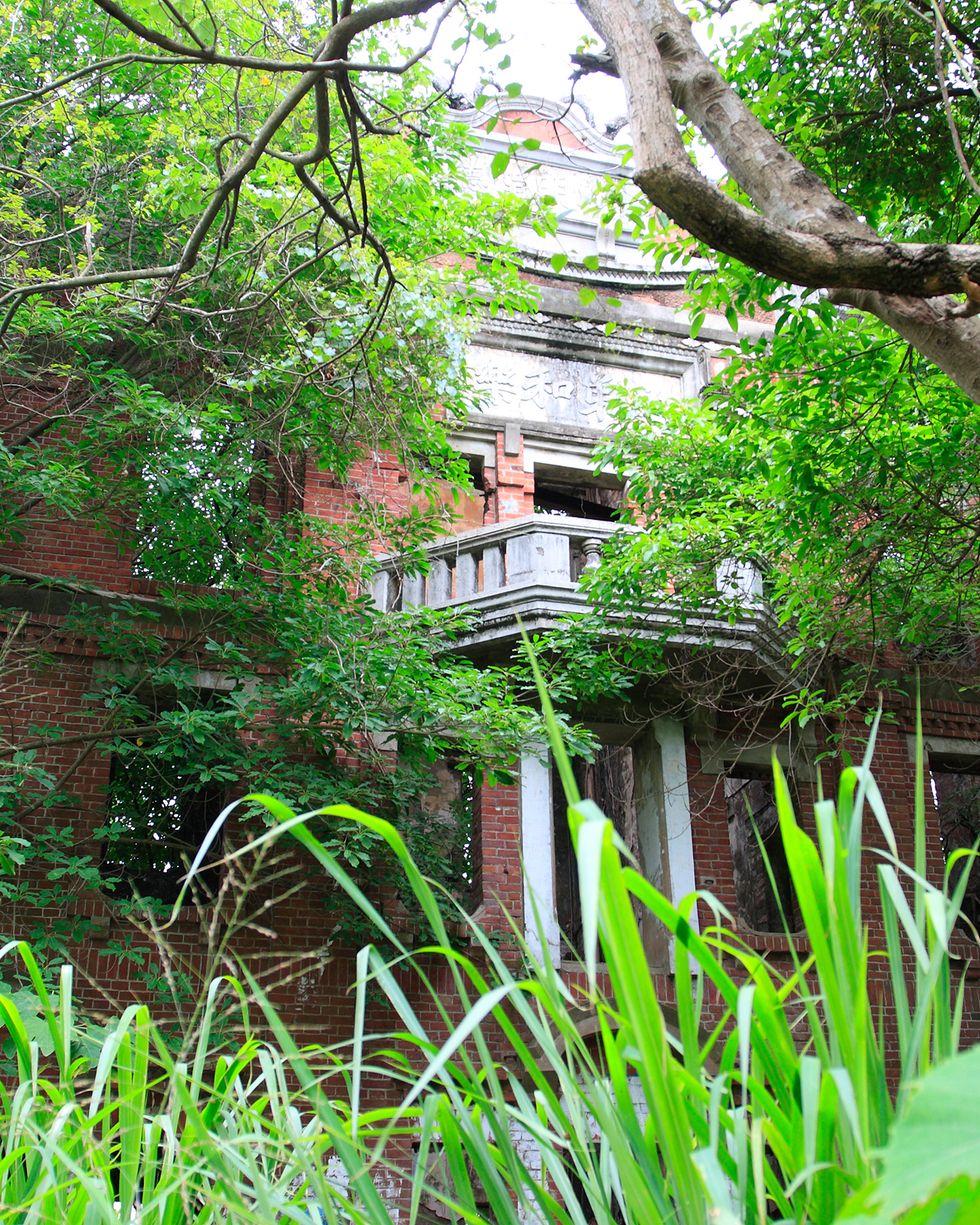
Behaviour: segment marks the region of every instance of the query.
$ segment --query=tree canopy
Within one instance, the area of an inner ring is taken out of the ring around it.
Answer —
[[[94,527],[113,539],[152,599],[127,582],[80,583],[42,564],[8,567],[4,592],[11,626],[2,660],[6,683],[41,677],[65,634],[89,643],[101,661],[85,698],[91,721],[80,732],[74,715],[7,733],[2,744],[4,829],[30,835],[31,870],[2,884],[11,899],[58,906],[81,887],[103,885],[91,829],[47,814],[72,810],[79,771],[96,751],[136,764],[192,797],[207,787],[262,787],[301,807],[343,797],[371,810],[398,813],[419,860],[452,883],[467,830],[434,830],[419,806],[439,756],[457,767],[504,771],[538,727],[505,675],[446,655],[460,619],[424,613],[381,619],[364,591],[377,547],[411,556],[452,522],[445,491],[469,479],[447,436],[473,404],[463,357],[479,281],[479,308],[527,301],[505,235],[525,204],[471,191],[460,167],[468,135],[444,120],[445,102],[417,60],[425,42],[411,18],[435,5],[414,0],[320,9],[207,2],[193,8],[32,0],[5,8],[0,66],[3,394],[8,427],[3,433],[0,541],[29,544],[39,519]],[[304,474],[314,470],[348,491],[340,523],[317,518],[303,502]],[[42,589],[64,613],[55,633],[17,632],[19,612]],[[387,453],[409,473],[394,502],[371,494],[371,471]],[[382,872],[369,836],[348,830],[337,848],[355,869]],[[449,268],[442,257],[488,251],[493,257]],[[220,673],[222,685],[202,691],[200,676]],[[398,762],[383,748],[396,735]]]
[[[778,4],[730,60],[728,81],[697,44],[688,18],[669,0],[581,0],[580,7],[606,41],[627,95],[638,184],[650,201],[708,246],[792,285],[831,289],[835,299],[874,314],[945,371],[969,397],[980,398],[980,246],[971,241],[977,221],[964,193],[980,198],[972,166],[976,137],[976,16],[971,5],[828,4]],[[692,162],[675,107],[718,155],[729,175],[728,190],[710,181]],[[928,220],[906,208],[902,186],[909,158],[913,184],[927,165],[934,185]],[[857,134],[853,120],[871,112],[888,135],[878,140]],[[881,159],[890,142],[913,129],[897,161]],[[874,145],[877,154],[864,170],[858,169],[862,143]]]
[[[680,604],[693,608],[713,594],[715,567],[727,556],[756,560],[766,568],[766,590],[797,662],[784,691],[791,712],[850,707],[885,665],[907,670],[917,661],[961,675],[974,666],[977,606],[980,327],[975,289],[980,193],[974,172],[980,135],[976,57],[980,31],[974,6],[784,2],[760,8],[758,24],[723,38],[713,64],[695,42],[688,18],[666,0],[601,4],[579,4],[607,40],[608,52],[579,54],[583,68],[619,72],[628,95],[640,201],[609,194],[605,218],[632,226],[658,258],[708,257],[709,270],[692,273],[690,306],[695,334],[708,314],[723,314],[734,329],[746,314],[769,324],[771,335],[734,343],[727,368],[697,403],[652,403],[633,393],[615,399],[620,426],[602,453],[628,479],[649,526],[645,535],[621,541],[595,592],[620,607],[673,585]],[[719,155],[727,174],[715,184],[691,160],[696,137]],[[850,682],[833,665],[843,657],[862,661]],[[712,5],[695,12],[710,21]]]
[[[155,583],[155,602],[114,599],[42,574],[15,574],[8,587],[42,584],[70,595],[69,627],[93,638],[109,664],[92,689],[104,722],[78,745],[77,763],[96,747],[159,761],[192,788],[251,772],[298,806],[340,786],[361,804],[411,815],[435,755],[501,768],[538,728],[503,672],[476,669],[442,651],[454,627],[442,618],[380,624],[358,587],[378,543],[409,556],[446,527],[441,491],[464,476],[447,436],[471,405],[464,340],[474,311],[529,304],[506,234],[528,205],[473,192],[459,170],[466,137],[443,120],[446,104],[425,63],[434,38],[453,13],[464,16],[457,45],[499,43],[482,10],[418,0],[302,6],[217,2],[34,0],[4,9],[0,288],[5,400],[15,410],[3,443],[2,537],[17,543],[37,514],[96,523],[132,554],[135,575]],[[976,18],[966,0],[935,6],[782,0],[723,48],[723,73],[695,45],[687,19],[665,0],[581,2],[610,49],[578,56],[583,67],[618,71],[629,99],[639,199],[613,191],[599,207],[611,223],[630,225],[655,257],[710,256],[690,285],[693,332],[709,312],[768,320],[772,336],[734,344],[727,371],[699,403],[657,405],[623,393],[613,404],[622,424],[602,456],[626,476],[651,529],[620,544],[593,589],[609,601],[635,603],[672,585],[679,605],[704,603],[719,559],[757,558],[769,567],[769,591],[803,669],[791,681],[802,711],[826,685],[822,663],[839,650],[879,653],[895,644],[953,662],[975,628],[980,374]],[[355,486],[360,456],[387,450],[405,463],[417,492],[394,511],[368,496],[353,498],[342,526],[311,518],[298,496],[307,464]],[[35,821],[70,797],[73,771],[51,772],[43,751],[67,730],[48,726],[6,743],[8,821]],[[34,852],[52,866],[42,900],[59,900],[67,877],[94,883],[98,866],[78,850],[71,827],[49,823]],[[697,132],[721,157],[729,177],[709,182],[688,152]],[[201,702],[196,678],[210,660],[236,684]],[[45,658],[15,634],[4,661],[9,669]],[[397,733],[399,769],[377,769],[377,744]],[[187,633],[180,654],[169,643],[175,617]],[[245,734],[260,718],[270,733],[256,742]],[[580,658],[581,677],[611,679]],[[618,687],[635,673],[611,664]]]

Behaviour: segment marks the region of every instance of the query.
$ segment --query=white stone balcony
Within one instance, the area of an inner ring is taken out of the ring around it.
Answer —
[[[436,542],[428,548],[429,563],[428,574],[399,574],[396,559],[387,559],[374,579],[374,596],[379,607],[387,611],[417,606],[439,608],[454,604],[484,603],[489,598],[535,586],[573,598],[580,603],[585,600],[577,584],[583,572],[598,566],[603,544],[614,532],[632,529],[613,524],[563,516],[534,515],[517,520],[472,530]]]
[[[474,631],[455,643],[461,649],[489,647],[516,639],[522,625],[529,634],[551,628],[564,616],[592,611],[586,589],[579,583],[582,576],[599,565],[604,543],[617,533],[638,530],[621,525],[567,516],[536,515],[472,530],[434,542],[428,549],[428,573],[407,572],[400,557],[381,558],[373,583],[374,602],[385,612],[414,608],[471,608],[477,615]],[[775,627],[763,601],[761,571],[752,563],[727,561],[718,567],[715,586],[726,604],[682,619],[666,592],[663,603],[650,604],[632,614],[615,614],[609,618],[610,632],[665,636],[677,647],[711,644],[721,649],[756,653],[766,670],[785,667]]]

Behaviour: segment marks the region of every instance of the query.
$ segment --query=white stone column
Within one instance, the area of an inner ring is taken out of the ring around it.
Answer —
[[[723,597],[751,604],[757,604],[763,600],[763,577],[760,568],[753,562],[729,558],[721,562],[716,569],[716,588]]]
[[[402,608],[417,607],[423,605],[425,601],[425,580],[422,575],[415,573],[404,575],[402,581]]]
[[[478,576],[476,555],[470,552],[463,552],[458,555],[456,562],[456,599],[466,599],[471,598],[477,594],[477,584]]]
[[[675,904],[695,890],[696,884],[684,728],[680,722],[671,719],[661,718],[654,721],[655,736],[660,746],[664,799],[665,829],[671,896]],[[698,917],[696,907],[691,916],[691,925],[698,930]]]
[[[383,612],[388,612],[391,599],[391,575],[386,570],[379,570],[372,579],[372,594],[376,607]]]
[[[527,584],[566,585],[570,583],[570,548],[568,539],[565,535],[552,532],[527,532],[509,538],[506,545],[508,586],[518,586]]]
[[[441,558],[434,558],[430,564],[427,586],[427,604],[431,607],[441,607],[450,601],[452,593],[452,576],[450,568],[446,560]]]
[[[521,818],[521,846],[524,894],[524,931],[530,950],[540,957],[548,956],[556,966],[560,958],[560,937],[556,907],[553,818],[550,759],[545,753],[544,760],[537,756],[528,754],[521,757],[520,796]],[[538,912],[542,929],[540,935],[534,917],[534,906]]]

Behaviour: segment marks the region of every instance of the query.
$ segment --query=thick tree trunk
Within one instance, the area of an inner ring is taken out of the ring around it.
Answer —
[[[841,290],[831,294],[833,300],[843,305],[850,305],[874,315],[893,329],[918,351],[942,369],[959,388],[976,403],[980,403],[980,316],[950,317],[948,299],[928,300],[894,296],[866,291],[852,291]]]
[[[938,365],[972,399],[980,403],[980,324],[948,295],[968,290],[980,295],[980,246],[885,242],[770,134],[739,98],[696,43],[690,23],[669,0],[578,0],[579,7],[606,42],[626,91],[637,169],[634,180],[654,204],[697,238],[763,272],[793,284],[835,290],[835,299],[876,315]],[[681,140],[675,120],[676,106],[697,126],[758,211],[734,201],[698,172]]]

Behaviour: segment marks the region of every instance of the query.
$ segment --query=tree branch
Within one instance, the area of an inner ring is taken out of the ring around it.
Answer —
[[[730,198],[704,178],[685,156],[681,164],[646,166],[633,175],[646,196],[697,238],[777,279],[813,288],[861,289],[926,298],[963,292],[963,278],[980,283],[980,245],[905,244],[835,233],[817,234],[785,228]]]
[[[437,28],[460,0],[378,0],[352,12],[348,6],[315,51],[309,64],[301,68],[301,78],[290,88],[259,129],[237,161],[222,176],[185,243],[179,259],[171,263],[64,277],[17,286],[0,295],[0,309],[7,308],[0,322],[0,338],[5,334],[16,311],[27,298],[41,294],[145,280],[170,280],[162,295],[159,310],[173,285],[197,263],[205,241],[222,212],[229,208],[229,225],[233,219],[235,197],[281,127],[312,89],[319,93],[317,109],[317,141],[314,149],[304,155],[275,154],[299,167],[322,159],[328,152],[329,128],[325,128],[325,69],[344,75],[349,66],[344,59],[354,38],[379,23],[423,13],[443,3]],[[268,63],[249,57],[226,57],[207,47],[186,45],[145,25],[113,0],[95,0],[106,13],[144,41],[192,61],[269,69]],[[346,108],[352,142],[357,146],[356,120]],[[379,71],[398,71],[398,66],[367,65]]]
[[[168,52],[182,61],[256,70],[272,73],[314,73],[318,75],[331,75],[341,71],[371,72],[401,75],[420,60],[425,51],[415,54],[403,65],[390,65],[348,62],[344,57],[351,41],[360,33],[380,23],[423,13],[436,6],[441,0],[380,0],[342,19],[337,23],[308,60],[286,60],[219,51],[197,42],[185,43],[147,25],[113,0],[94,0],[100,9],[142,41]],[[448,0],[450,10],[459,4],[461,0]],[[172,61],[160,59],[164,64]]]
[[[980,349],[971,320],[954,318],[964,309],[942,296],[973,291],[980,281],[980,246],[952,244],[902,244],[883,240],[767,130],[731,88],[696,43],[690,23],[669,0],[578,0],[579,7],[607,43],[626,89],[637,169],[633,178],[651,201],[697,238],[763,272],[793,284],[846,291],[846,300],[874,313],[919,347],[913,333],[929,338],[930,355],[971,398],[980,395]],[[730,198],[695,169],[677,128],[674,107],[682,110],[715,150],[732,177],[755,205],[758,213]],[[929,298],[940,299],[935,308],[920,300]]]

